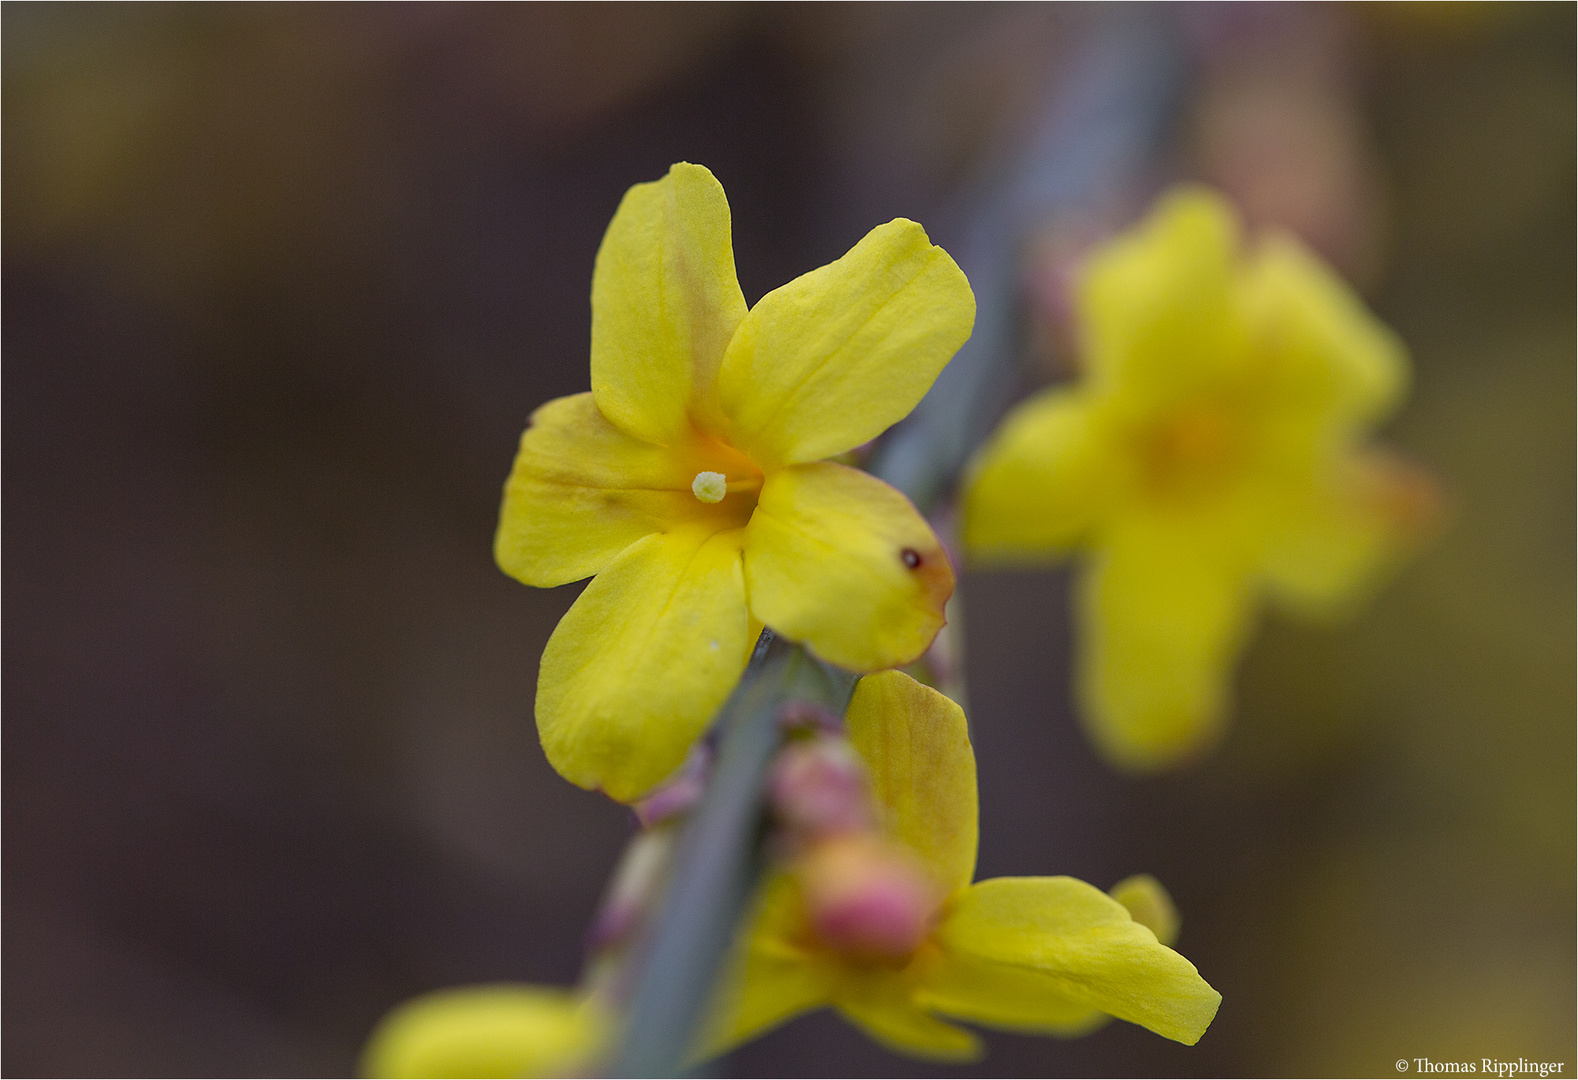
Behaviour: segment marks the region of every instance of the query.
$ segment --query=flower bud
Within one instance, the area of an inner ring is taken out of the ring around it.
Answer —
[[[860,959],[906,961],[931,931],[941,899],[940,891],[922,863],[906,849],[868,836],[847,836],[818,845],[802,861],[799,872],[809,924],[819,941],[840,953]]]
[[[698,742],[692,748],[686,762],[659,787],[633,807],[638,821],[643,828],[650,828],[692,809],[703,797],[710,774],[713,752],[705,742]]]
[[[836,735],[842,734],[844,725],[842,719],[821,704],[803,699],[793,699],[780,706],[775,716],[780,726],[785,732],[808,731]]]
[[[770,781],[770,796],[777,816],[798,840],[814,840],[837,834],[871,829],[875,824],[865,767],[849,743],[843,739],[822,737],[789,744],[778,756]]]
[[[627,848],[613,876],[587,935],[586,946],[592,954],[624,944],[654,903],[669,867],[675,842],[675,830],[671,828],[649,829],[637,835]]]

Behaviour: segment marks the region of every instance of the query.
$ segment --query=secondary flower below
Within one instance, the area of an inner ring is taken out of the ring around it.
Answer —
[[[977,842],[975,763],[963,712],[954,702],[899,672],[882,672],[861,680],[848,712],[848,737],[867,766],[888,852],[863,839],[835,840],[804,865],[784,869],[766,883],[720,999],[708,1053],[719,1053],[809,1009],[830,1005],[874,1038],[900,1052],[939,1059],[969,1059],[982,1052],[977,1036],[936,1014],[1015,1031],[1062,1035],[1084,1034],[1114,1015],[1181,1042],[1195,1044],[1212,1021],[1221,999],[1190,962],[1157,939],[1175,933],[1177,920],[1165,893],[1150,878],[1132,878],[1116,889],[1121,901],[1070,877],[998,878],[972,884]],[[914,918],[914,901],[929,897],[923,917]]]

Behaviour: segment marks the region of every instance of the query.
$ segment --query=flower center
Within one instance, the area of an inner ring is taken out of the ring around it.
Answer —
[[[727,493],[727,478],[721,473],[705,470],[698,473],[692,482],[692,489],[696,498],[702,502],[712,504],[720,503]]]
[[[1246,449],[1243,432],[1229,409],[1199,405],[1179,410],[1142,434],[1140,443],[1141,457],[1148,486],[1157,494],[1175,498],[1199,497],[1220,489],[1239,470]]]

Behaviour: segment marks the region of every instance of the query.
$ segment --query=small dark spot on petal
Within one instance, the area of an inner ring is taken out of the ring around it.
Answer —
[[[913,569],[918,567],[922,562],[922,556],[918,552],[911,548],[904,548],[901,553],[901,559],[906,567]]]

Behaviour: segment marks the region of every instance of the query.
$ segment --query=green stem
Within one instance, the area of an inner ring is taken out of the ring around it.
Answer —
[[[769,765],[784,736],[778,714],[786,701],[811,700],[841,716],[847,707],[857,676],[820,662],[800,646],[766,632],[745,676],[718,716],[719,743],[712,784],[686,827],[673,863],[674,875],[630,965],[634,976],[622,1040],[606,1067],[612,1077],[665,1077],[677,1075],[690,1059],[714,986],[759,873],[760,847],[755,841],[763,823],[762,790]]]

